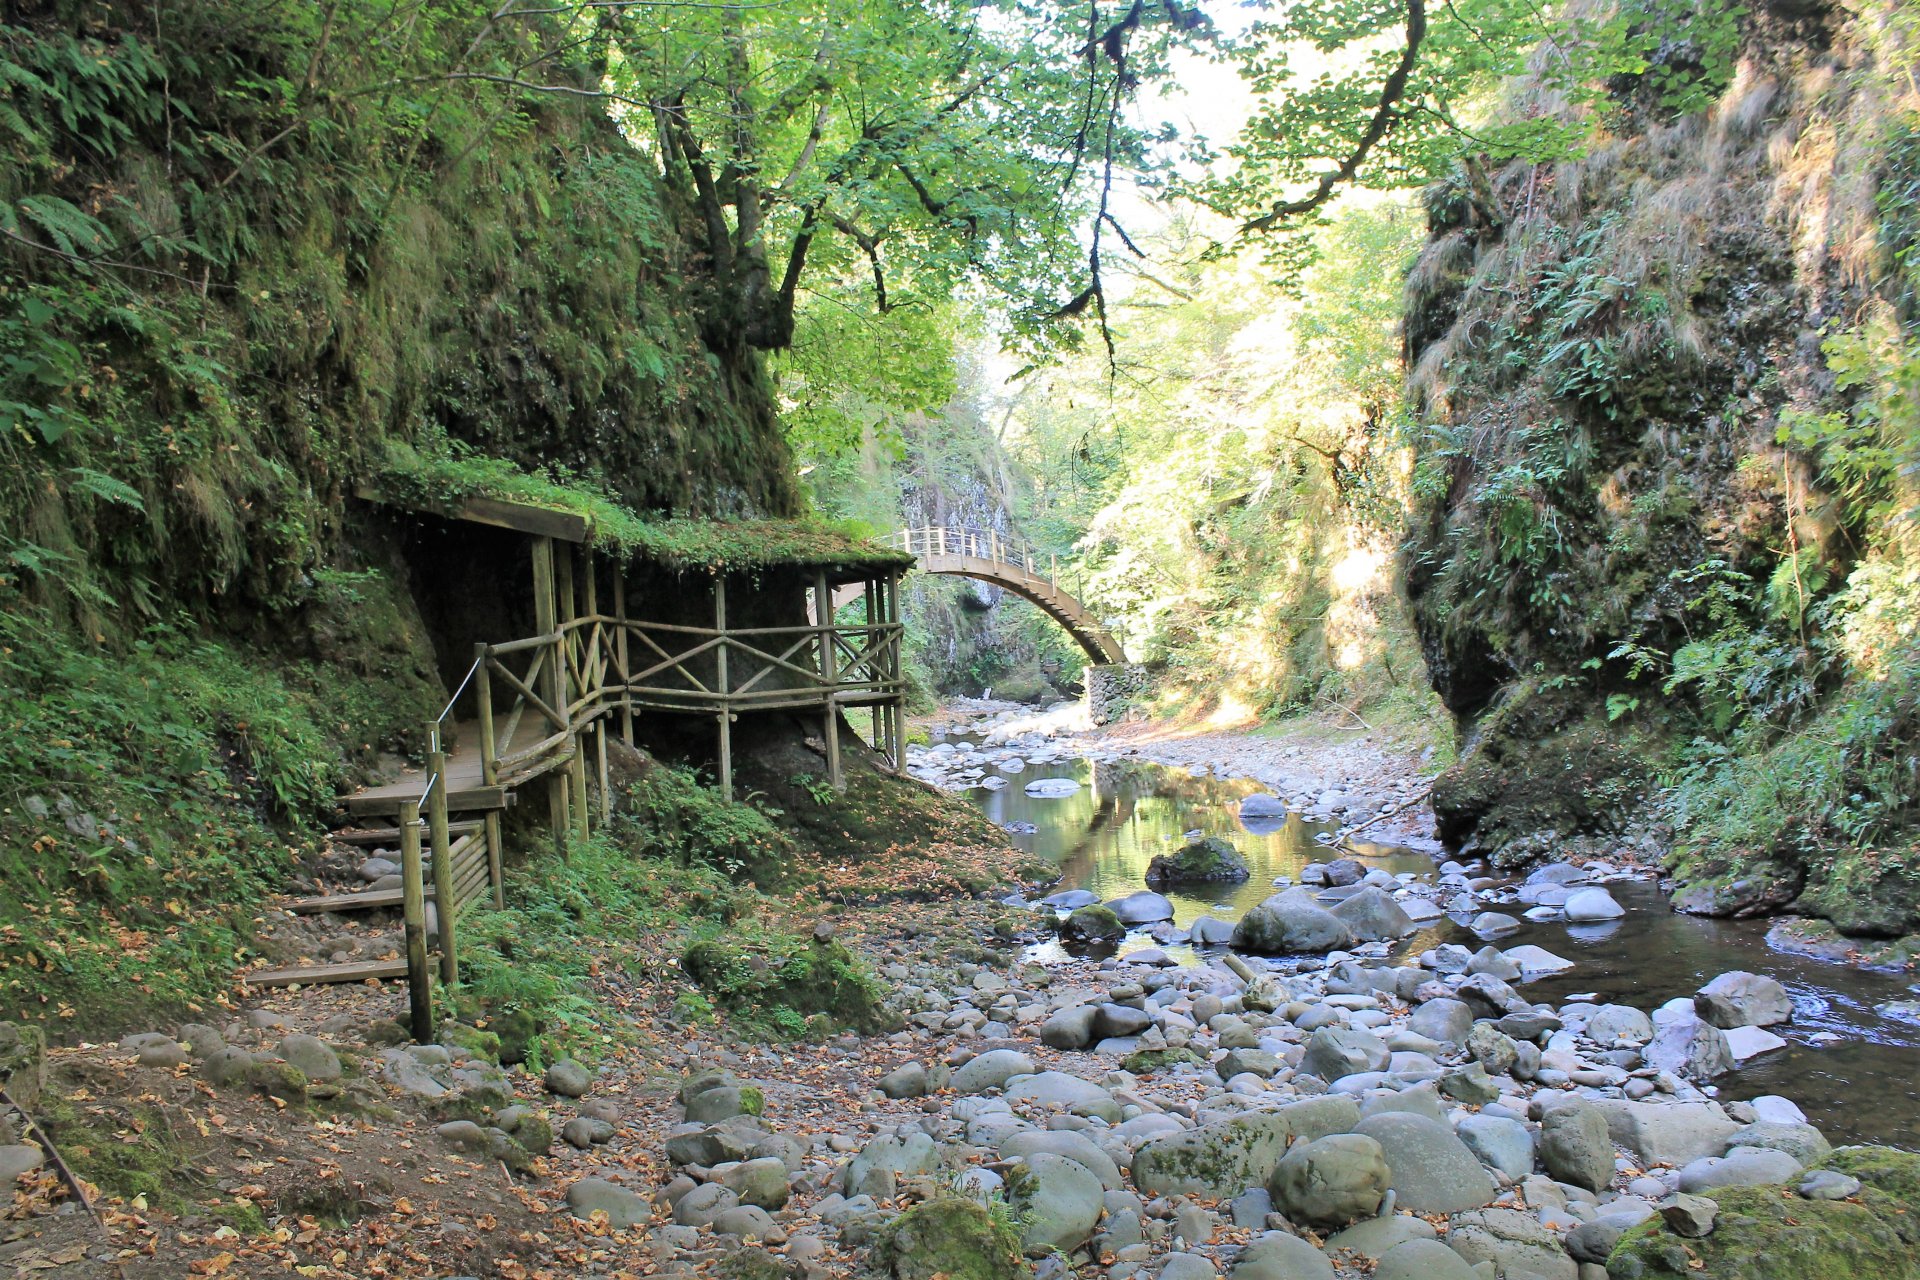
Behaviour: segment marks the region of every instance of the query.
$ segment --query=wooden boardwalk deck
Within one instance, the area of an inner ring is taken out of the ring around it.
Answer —
[[[448,808],[450,812],[474,812],[503,809],[507,804],[507,788],[486,785],[483,780],[477,721],[460,722],[449,737],[452,748],[447,757]],[[394,782],[353,792],[337,799],[354,818],[397,817],[404,802],[419,799],[426,780],[425,770],[409,770]],[[516,729],[512,743],[501,743],[498,749],[503,756],[539,740],[542,732],[529,716]]]

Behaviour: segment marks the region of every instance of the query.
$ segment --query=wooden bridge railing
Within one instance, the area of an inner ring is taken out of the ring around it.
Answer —
[[[1056,584],[1077,596],[1083,583],[1079,568],[1069,561],[1067,578],[1063,579],[1057,553],[1039,551],[1023,539],[1007,537],[992,529],[949,528],[928,526],[897,531],[884,539],[885,545],[905,551],[919,559],[953,556],[980,559],[1019,570],[1031,577]]]

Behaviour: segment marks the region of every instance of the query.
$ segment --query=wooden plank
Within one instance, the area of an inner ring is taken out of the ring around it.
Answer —
[[[397,889],[371,890],[319,896],[302,899],[290,904],[288,909],[298,914],[316,914],[326,912],[346,912],[390,908],[400,906],[403,900],[403,890]]]
[[[506,787],[485,785],[468,787],[452,791],[448,798],[448,806],[451,811],[474,812],[507,808]],[[339,801],[352,816],[397,816],[403,797],[396,795],[368,794],[339,797]]]
[[[243,975],[246,985],[257,987],[343,983],[403,977],[407,970],[406,962],[396,959],[263,970]]]
[[[591,529],[591,521],[583,515],[524,503],[484,496],[472,496],[453,509],[453,518],[577,543],[586,541]],[[390,499],[374,486],[360,485],[355,487],[355,496],[363,500],[410,510],[420,510]],[[442,514],[428,510],[425,514]]]
[[[334,832],[328,837],[331,842],[357,847],[367,847],[397,844],[399,837],[398,829],[393,827]],[[449,831],[456,834],[465,834],[478,830],[481,824],[476,819],[450,823]]]

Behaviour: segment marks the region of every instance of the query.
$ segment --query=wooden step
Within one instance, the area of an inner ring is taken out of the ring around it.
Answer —
[[[403,903],[404,889],[387,889],[344,893],[305,898],[290,904],[288,910],[298,914],[315,914],[325,912],[346,912],[399,907]],[[432,900],[432,890],[428,886],[425,895],[428,900]]]
[[[332,833],[329,837],[330,842],[358,847],[396,846],[401,836],[397,827],[372,829],[350,830]],[[478,830],[482,824],[478,821],[472,820],[449,823],[449,832],[455,836]]]
[[[398,817],[402,802],[417,798],[412,794],[388,793],[368,793],[338,797],[338,801],[352,817],[385,816]],[[449,812],[470,812],[505,809],[509,803],[503,786],[478,785],[454,790],[448,796]]]
[[[395,959],[293,967],[258,971],[242,975],[244,983],[254,987],[277,987],[281,986],[360,982],[372,979],[404,978],[407,971],[405,960]]]

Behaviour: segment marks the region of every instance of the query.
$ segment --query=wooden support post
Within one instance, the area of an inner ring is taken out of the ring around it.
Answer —
[[[876,579],[868,578],[863,582],[865,622],[864,627],[867,652],[869,656],[869,671],[871,675],[874,650],[880,635],[880,604]],[[871,742],[874,748],[884,753],[881,706],[877,703],[871,705],[872,727]]]
[[[414,800],[401,803],[398,823],[402,853],[403,903],[404,933],[412,1033],[418,1043],[431,1043],[434,1034],[431,983],[425,936],[425,903],[421,852],[419,804]]]
[[[433,746],[428,755],[430,786],[427,799],[429,832],[432,854],[432,872],[440,945],[439,977],[442,983],[452,987],[458,979],[455,931],[457,909],[448,822],[448,784],[444,746],[440,741],[437,722],[428,726],[429,741]]]
[[[904,752],[905,736],[903,695],[899,685],[899,647],[897,643],[890,643],[887,652],[887,659],[883,666],[893,690],[887,703],[890,711],[893,762],[896,773],[904,770]],[[901,622],[899,594],[900,576],[895,574],[888,577],[887,594],[889,622],[897,635]]]
[[[483,642],[475,645],[476,677],[476,700],[479,723],[479,743],[482,781],[485,786],[498,785],[498,756],[492,702],[489,647]],[[490,809],[484,816],[483,824],[489,881],[495,910],[504,908],[502,829],[499,811]]]
[[[610,790],[607,745],[607,720],[603,718],[596,722],[594,733],[597,756],[597,780],[599,792],[600,819],[603,827],[610,823],[612,798]]]
[[[534,602],[537,632],[543,636],[552,635],[558,627],[553,539],[543,536],[533,539]],[[562,770],[554,770],[548,773],[547,787],[551,836],[556,849],[564,854],[567,836],[566,798],[566,777]],[[550,707],[565,706],[564,661],[560,647],[556,644],[545,650],[540,691]]]
[[[841,765],[836,694],[838,680],[835,631],[831,589],[824,568],[815,573],[815,594],[818,617],[821,672],[825,689],[825,703],[823,719],[823,736],[826,750],[829,784],[837,790],[844,791],[845,783]]]
[[[634,744],[634,723],[629,674],[629,622],[626,610],[625,563],[617,560],[613,566],[612,584],[616,622],[614,641],[619,670],[622,674],[621,707],[621,729],[623,741],[631,748]]]
[[[715,649],[717,681],[716,688],[720,703],[718,722],[719,779],[723,799],[730,802],[733,798],[729,661],[727,638],[727,603],[724,571],[714,575],[714,597],[715,629],[720,637]]]
[[[567,766],[566,810],[574,838],[583,841],[589,837],[587,778],[584,748],[576,721],[568,709],[574,700],[584,695],[584,670],[575,660],[574,648],[579,632],[569,629],[562,636],[557,652],[560,662],[559,700],[552,705],[567,717],[571,755]],[[574,556],[570,548],[558,556],[556,562],[556,593],[559,609],[558,624],[563,627],[579,618]]]

